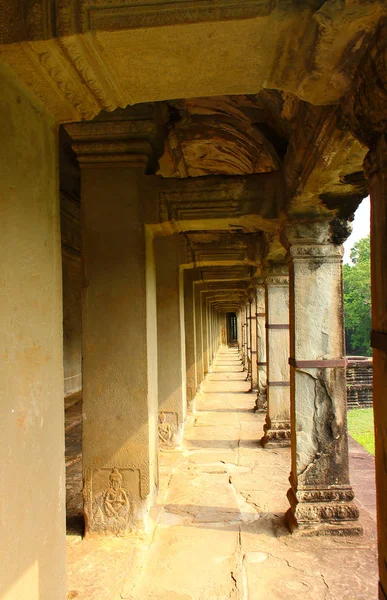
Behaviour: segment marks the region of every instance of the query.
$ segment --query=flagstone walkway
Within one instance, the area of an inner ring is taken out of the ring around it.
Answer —
[[[251,392],[236,349],[221,348],[196,400],[196,413],[189,416],[186,424],[183,448],[160,452],[160,489],[157,505],[152,512],[153,525],[148,534],[133,538],[106,540],[81,540],[75,536],[69,540],[69,598],[80,600],[262,600],[296,600],[302,596],[309,600],[372,600],[377,598],[377,576],[375,524],[369,491],[360,507],[365,536],[358,538],[304,538],[290,535],[284,525],[284,514],[288,507],[286,496],[290,466],[290,452],[288,448],[264,449],[258,444],[263,432],[264,415],[253,413],[255,397]],[[356,471],[361,472],[361,451],[356,447],[352,452],[357,456]],[[366,484],[359,478],[358,489],[360,493]]]

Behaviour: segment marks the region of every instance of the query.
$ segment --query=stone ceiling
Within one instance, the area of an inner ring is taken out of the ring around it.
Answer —
[[[49,79],[56,89],[36,86],[37,77],[31,74],[31,86],[50,109],[55,105],[60,122],[128,120],[121,146],[128,152],[127,140],[148,144],[157,160],[147,167],[152,191],[147,197],[151,225],[156,235],[182,234],[188,243],[190,254],[204,281],[244,282],[261,273],[264,263],[284,260],[286,251],[281,243],[281,231],[287,220],[329,219],[335,222],[335,241],[339,244],[346,232],[344,225],[368,191],[361,167],[366,151],[367,133],[357,121],[358,106],[370,96],[364,90],[369,76],[362,79],[362,61],[387,8],[386,1],[334,0],[279,0],[203,1],[195,14],[184,11],[185,1],[168,3],[168,11],[162,2],[147,4],[123,0],[118,7],[109,8],[109,2],[88,0],[80,25],[66,20],[66,27],[57,26],[56,36],[0,47],[0,53],[17,70],[21,53],[56,56],[67,76],[71,72],[71,83],[57,85],[59,69],[49,68]],[[69,92],[79,76],[83,79],[79,97]],[[39,70],[46,72],[50,64],[40,58]],[[131,122],[139,121],[135,135],[130,138]],[[73,166],[61,170],[76,177],[77,168]],[[76,140],[78,158],[85,138]],[[63,138],[64,155],[72,142]],[[88,139],[98,150],[100,138]],[[60,7],[57,22],[60,26],[63,11]],[[364,73],[376,68],[373,60]]]
[[[169,120],[164,154],[160,160],[160,174],[164,177],[193,177],[216,174],[221,175],[240,175],[276,171],[280,169],[286,152],[299,100],[293,94],[272,90],[262,90],[259,94],[167,101]]]

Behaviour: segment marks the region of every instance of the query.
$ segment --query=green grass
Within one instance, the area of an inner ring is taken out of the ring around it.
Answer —
[[[353,409],[348,411],[348,433],[369,452],[375,456],[374,424],[373,417],[373,408],[366,408],[364,409]]]

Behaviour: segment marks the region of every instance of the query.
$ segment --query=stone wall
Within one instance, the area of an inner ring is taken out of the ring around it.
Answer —
[[[347,357],[347,398],[348,408],[365,408],[373,406],[373,391],[372,387],[373,373],[373,363],[372,358],[357,356]]]

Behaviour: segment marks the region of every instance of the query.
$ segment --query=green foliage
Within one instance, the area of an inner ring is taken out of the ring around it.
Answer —
[[[347,354],[371,356],[372,353],[370,345],[371,317],[370,265],[370,237],[367,236],[354,244],[350,254],[353,265],[345,264],[343,268],[344,296],[344,310]]]
[[[348,411],[348,431],[352,438],[362,445],[367,451],[374,455],[375,453],[374,426],[373,408],[367,408],[365,409],[355,409]]]

